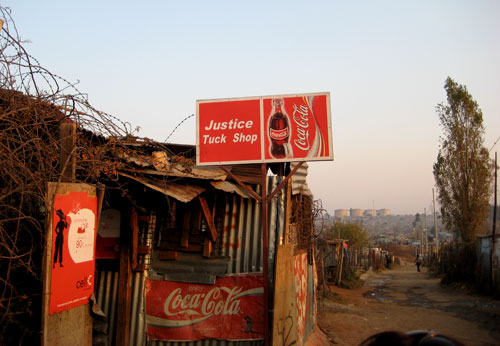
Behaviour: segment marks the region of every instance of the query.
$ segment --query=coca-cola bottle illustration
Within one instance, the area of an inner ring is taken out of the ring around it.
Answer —
[[[292,156],[289,140],[291,130],[289,118],[284,108],[284,103],[283,99],[272,99],[272,109],[268,124],[268,131],[270,142],[271,143],[269,149],[271,156],[278,159],[284,158]]]

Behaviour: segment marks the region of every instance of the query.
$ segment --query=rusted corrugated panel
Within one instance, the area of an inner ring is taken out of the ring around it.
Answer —
[[[224,226],[221,235],[221,242],[219,250],[219,254],[230,259],[230,263],[228,269],[228,273],[260,272],[263,270],[262,251],[261,206],[253,199],[246,199],[236,195],[227,195],[224,222]]]
[[[221,240],[220,255],[230,258],[229,273],[240,273],[263,272],[262,245],[261,204],[256,202],[253,198],[247,200],[235,195],[227,197],[223,230],[218,230],[221,235]],[[280,237],[284,228],[284,190],[281,190],[268,205],[269,257],[270,260],[274,258],[276,239]],[[280,181],[278,177],[268,177],[268,195],[274,190]],[[269,267],[272,272],[273,262],[271,261]]]
[[[132,301],[131,312],[130,334],[129,345],[131,346],[140,345],[144,345],[146,340],[146,336],[145,329],[146,331],[145,316],[145,301],[144,297],[145,287],[145,276],[144,272],[133,272],[131,297]]]
[[[95,290],[96,292],[96,299],[97,303],[106,316],[108,324],[108,328],[107,332],[108,338],[108,345],[115,345],[116,317],[118,288],[118,279],[119,273],[111,271],[101,271],[97,270],[97,282]]]
[[[97,303],[105,314],[108,322],[108,346],[115,345],[116,319],[118,292],[119,272],[111,271],[101,271],[97,270],[96,297]],[[133,272],[131,283],[131,317],[129,346],[146,345],[145,305],[144,292],[145,294],[145,272]],[[140,245],[152,246],[154,232],[156,221],[156,216],[153,211],[150,216],[149,225],[147,231],[140,235],[139,241]],[[149,268],[150,259],[150,255],[145,255],[140,258],[140,262],[145,263]]]
[[[248,193],[241,187],[238,185],[231,183],[227,181],[214,181],[210,183],[212,184],[211,185],[220,190],[231,193],[236,193],[242,197],[244,198],[248,198],[250,197]]]
[[[127,177],[136,181],[154,190],[158,191],[185,203],[189,202],[203,192],[206,189],[204,188],[192,185],[182,185],[166,181],[142,177],[138,177],[127,174],[128,173],[119,172],[120,175]]]
[[[117,149],[117,156],[122,159],[130,163],[133,163],[139,166],[144,167],[149,167],[153,165],[151,159],[151,157],[143,155],[137,155],[139,154],[134,155],[130,155],[130,154],[124,151],[118,151]]]
[[[116,314],[117,310],[119,273],[112,271],[99,271],[98,269],[97,274],[98,281],[96,287],[96,299],[97,303],[106,316],[108,324],[108,345],[115,345],[116,322],[117,318]],[[146,340],[145,335],[144,306],[144,281],[145,277],[144,272],[136,272],[132,274],[131,311],[130,340],[129,344],[132,346],[139,345],[144,345]]]
[[[305,161],[300,168],[295,172],[291,179],[292,181],[292,195],[301,194],[314,198],[313,197],[312,193],[309,188],[306,181],[308,172],[308,165]],[[293,170],[298,163],[293,161],[290,165],[290,169]]]
[[[123,151],[118,153],[118,156],[128,162],[144,168],[136,170],[131,167],[128,167],[127,171],[148,174],[166,176],[184,177],[198,179],[221,180],[226,180],[227,174],[222,169],[215,166],[213,167],[198,167],[194,165],[194,162],[189,159],[185,159],[185,164],[177,162],[174,163],[169,160],[165,151],[157,151],[152,153],[151,156],[137,153],[133,154]]]
[[[221,170],[215,169],[194,168],[189,167],[187,168],[180,165],[177,165],[168,170],[137,169],[122,169],[125,171],[132,173],[147,174],[159,176],[166,176],[179,177],[199,179],[210,180],[224,180],[228,177],[225,172]]]
[[[177,164],[178,165],[171,166],[167,169],[158,170],[148,169],[124,169],[130,172],[155,175],[160,176],[170,176],[190,178],[198,179],[211,180],[226,180],[227,174],[223,170],[216,168],[194,167],[187,167]]]
[[[230,171],[235,175],[242,181],[246,183],[253,184],[261,184],[261,164],[247,164],[243,165],[235,165],[230,167]]]

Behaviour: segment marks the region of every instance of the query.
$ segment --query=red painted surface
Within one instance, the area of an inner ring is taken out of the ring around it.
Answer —
[[[89,302],[89,298],[93,291],[94,281],[95,255],[97,198],[89,196],[87,192],[71,192],[66,195],[55,195],[53,215],[53,238],[51,262],[52,267],[51,274],[51,280],[49,314],[53,314],[70,309]]]
[[[294,273],[296,289],[296,293],[297,321],[297,345],[299,346],[303,345],[304,336],[305,332],[306,316],[307,304],[307,253],[308,252],[304,251],[294,257]]]
[[[236,340],[243,340],[262,339],[264,335],[263,275],[235,275],[218,278],[215,285],[196,284],[146,279],[146,317],[148,338],[152,340],[189,341],[207,339]]]
[[[318,93],[314,94],[284,95],[240,99],[206,100],[197,101],[197,165],[203,165],[260,162],[279,162],[325,160],[333,160],[329,93]]]

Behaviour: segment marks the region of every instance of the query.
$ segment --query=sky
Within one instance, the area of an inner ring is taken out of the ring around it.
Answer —
[[[500,151],[500,142],[493,146],[500,135],[500,2],[492,0],[394,1],[213,1],[65,1],[3,0],[2,6],[9,7],[21,38],[30,41],[23,46],[45,68],[77,85],[94,107],[140,128],[137,135],[163,142],[179,123],[196,111],[196,100],[330,91],[334,161],[309,162],[308,185],[314,196],[331,215],[335,209],[390,209],[393,214],[413,214],[431,210],[434,181],[432,170],[439,148],[439,137],[442,133],[435,107],[446,100],[444,82],[448,76],[466,87],[482,109],[485,129],[484,144],[491,152]],[[196,119],[190,116],[169,138],[170,143],[196,144]]]

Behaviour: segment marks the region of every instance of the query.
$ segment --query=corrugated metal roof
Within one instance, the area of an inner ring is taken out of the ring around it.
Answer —
[[[214,181],[210,183],[212,184],[211,185],[220,190],[231,193],[236,193],[242,197],[245,198],[250,198],[249,194],[242,188],[240,186],[227,181]]]
[[[197,179],[214,180],[224,180],[228,177],[222,169],[209,168],[185,167],[181,165],[171,166],[168,170],[139,169],[126,169],[122,170],[132,173],[147,174],[159,176],[167,176],[189,178]]]
[[[215,166],[209,167],[201,167],[195,166],[193,162],[189,159],[185,159],[185,163],[173,162],[169,160],[166,152],[162,151],[154,151],[151,155],[125,152],[126,151],[121,151],[117,153],[120,158],[128,162],[147,169],[134,169],[131,167],[127,167],[126,171],[137,173],[166,176],[184,177],[188,178],[218,180],[225,180],[227,175],[222,169]]]
[[[178,184],[168,181],[142,177],[133,176],[129,174],[122,172],[118,174],[134,180],[152,189],[174,198],[180,201],[185,203],[189,202],[200,194],[207,189],[193,185],[184,185]]]

